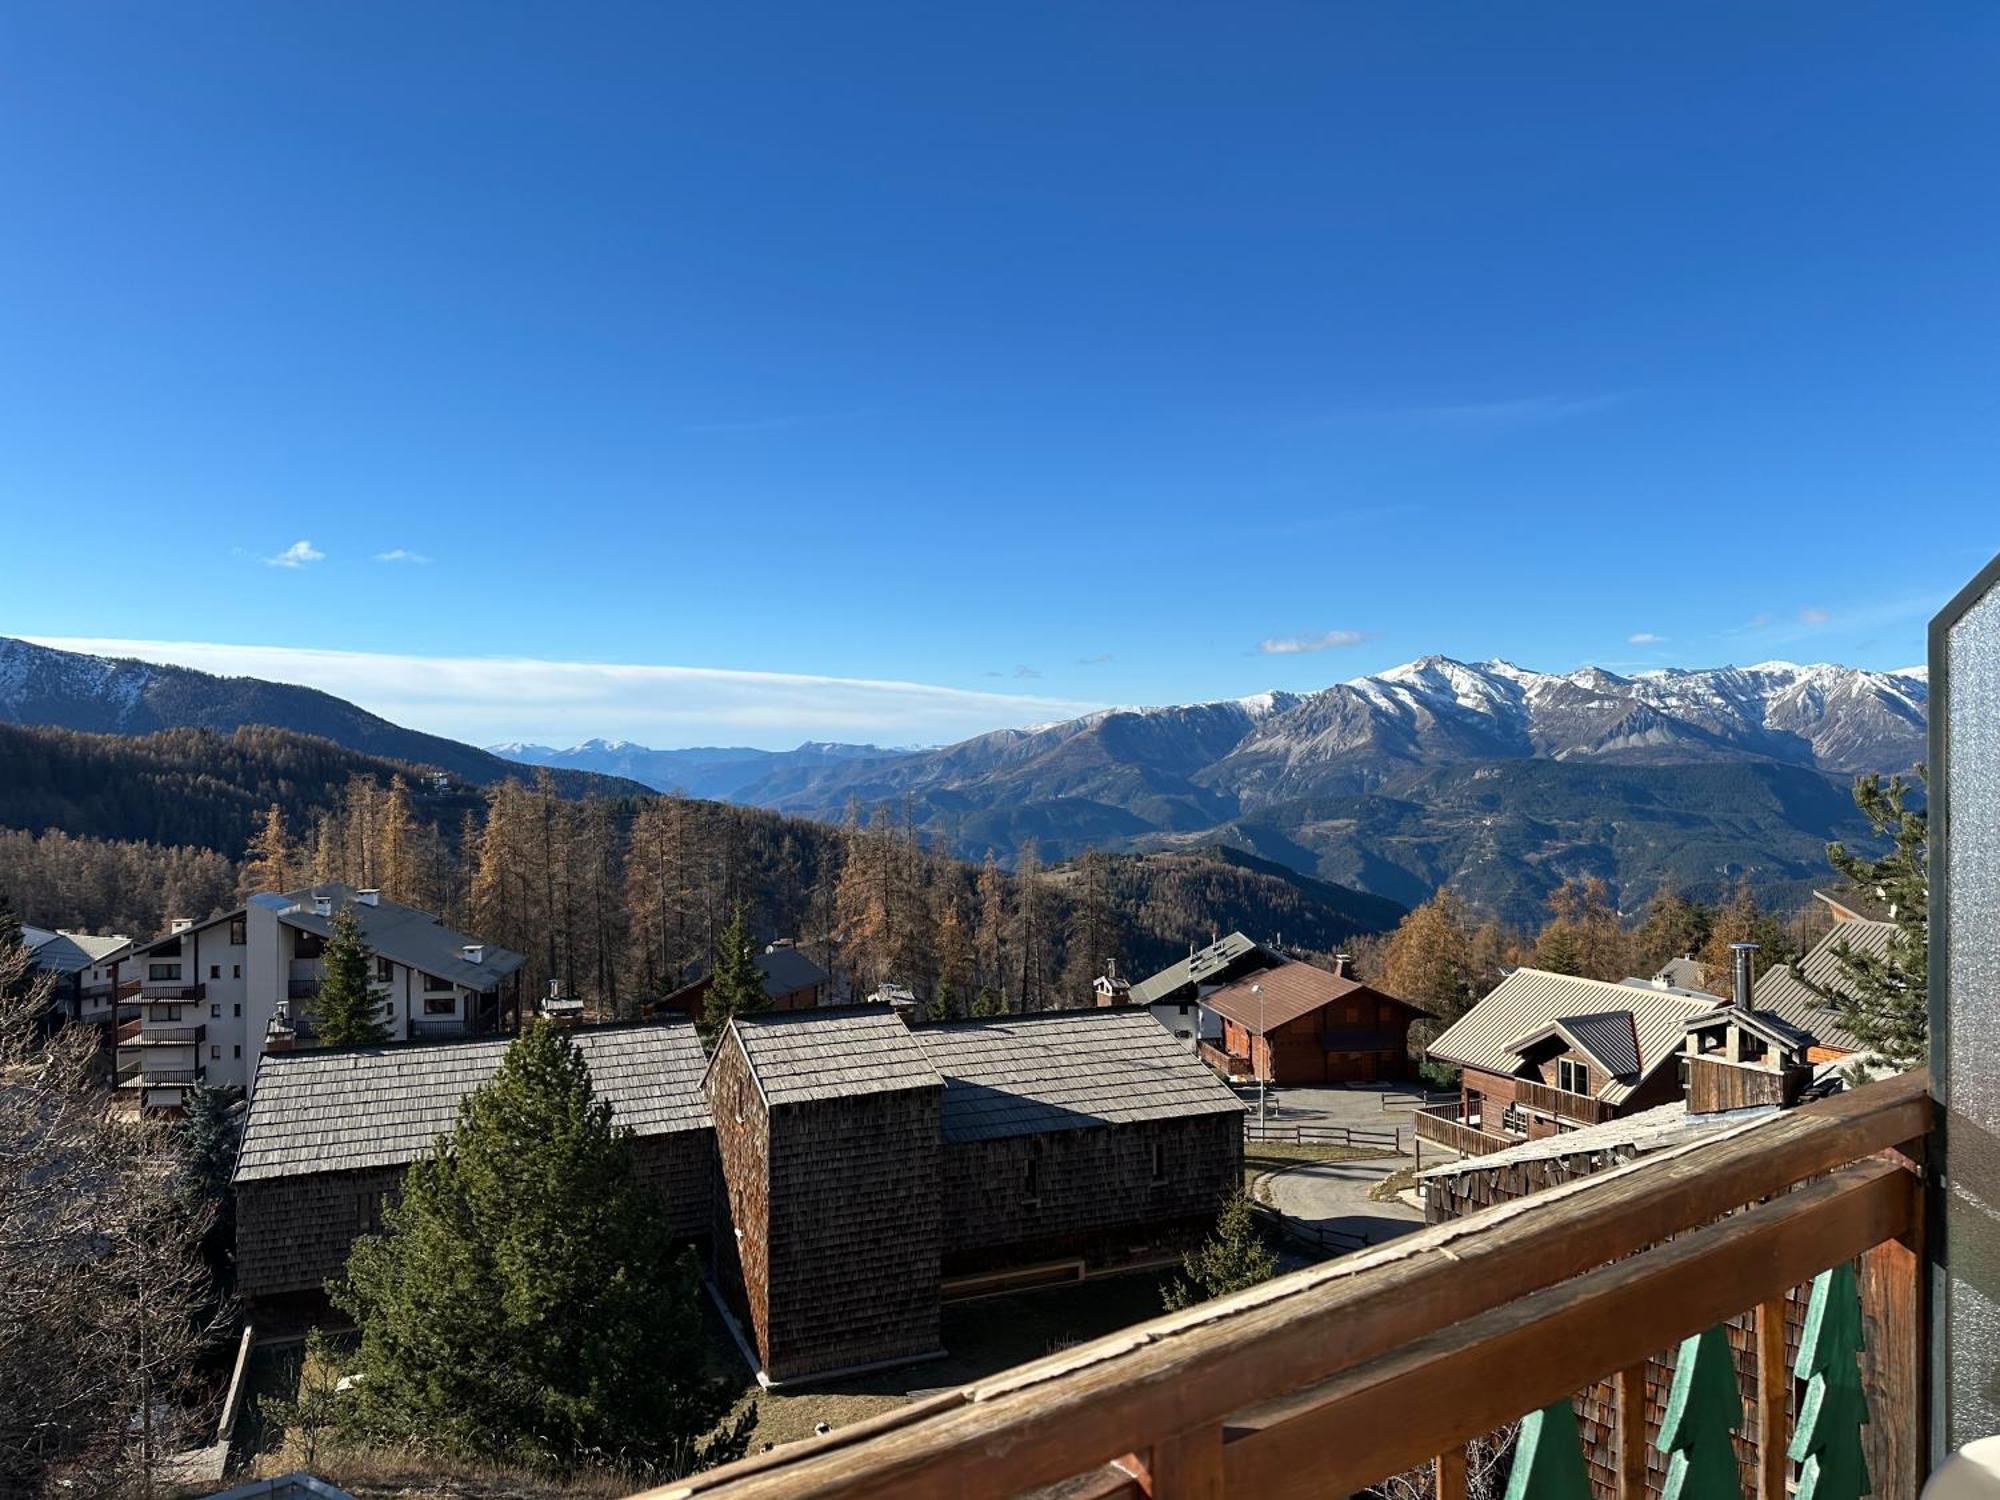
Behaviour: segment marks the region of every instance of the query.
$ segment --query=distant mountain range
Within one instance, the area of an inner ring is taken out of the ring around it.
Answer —
[[[566,749],[513,741],[486,746],[489,753],[520,764],[573,770],[627,778],[657,790],[719,800],[745,800],[738,795],[746,788],[774,775],[847,766],[856,762],[890,758],[902,753],[866,745],[807,742],[791,750],[774,751],[745,747],[706,747],[682,749],[653,749],[628,742],[593,739]]]
[[[840,816],[848,803],[904,805],[961,854],[1013,856],[1031,838],[1050,859],[1092,848],[1141,849],[1224,842],[1298,870],[1411,903],[1443,882],[1514,921],[1534,921],[1543,895],[1570,874],[1600,874],[1633,906],[1668,878],[1694,893],[1719,895],[1741,875],[1788,900],[1825,875],[1824,843],[1866,837],[1846,790],[1855,772],[1906,770],[1923,757],[1928,684],[1922,669],[1890,673],[1782,662],[1623,676],[1593,667],[1562,674],[1434,656],[1309,694],[1274,693],[1192,706],[1108,710],[1027,730],[1002,730],[936,750],[896,753],[865,747],[808,746],[729,762],[721,797],[824,819]],[[573,764],[599,766],[580,746]]]
[[[265,725],[329,739],[355,752],[443,770],[474,786],[526,775],[515,762],[454,740],[403,728],[330,694],[309,688],[246,677],[223,677],[187,668],[65,651],[0,636],[0,723],[48,726],[97,733],[140,735],[167,729],[197,728],[229,733],[244,725]],[[601,778],[580,769],[556,772],[562,791],[573,796],[594,789],[615,795],[642,794],[648,789],[631,781]]]

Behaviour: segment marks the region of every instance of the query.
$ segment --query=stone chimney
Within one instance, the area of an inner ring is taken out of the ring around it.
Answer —
[[[170,920],[170,935],[177,935],[188,931],[195,925],[194,919],[186,917],[177,917]]]

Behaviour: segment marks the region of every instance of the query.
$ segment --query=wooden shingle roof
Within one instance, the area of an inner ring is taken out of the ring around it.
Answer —
[[[1244,1104],[1143,1008],[1100,1008],[949,1023],[921,1028],[914,1034],[943,1078],[942,1135],[948,1143],[1195,1115],[1243,1114]]]
[[[414,1160],[454,1126],[461,1099],[493,1076],[510,1039],[265,1053],[260,1061],[234,1180],[241,1182],[397,1165]],[[700,1082],[705,1060],[693,1026],[684,1022],[570,1032],[589,1066],[596,1095],[610,1102],[615,1123],[647,1136],[708,1127],[709,1117]]]
[[[943,1080],[902,1020],[880,1006],[786,1012],[736,1018],[730,1023],[767,1106],[912,1089],[942,1087]]]

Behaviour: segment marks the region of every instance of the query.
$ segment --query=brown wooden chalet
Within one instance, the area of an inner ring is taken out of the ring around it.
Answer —
[[[1149,1016],[1137,1010],[1103,1009],[960,1022],[911,1030],[886,1010],[871,1007],[736,1019],[721,1038],[705,1082],[718,1140],[723,1198],[716,1236],[718,1278],[754,1349],[763,1382],[774,1384],[912,1360],[938,1352],[941,1298],[1168,1260],[1207,1224],[1241,1178],[1242,1104]]]
[[[1400,1079],[1408,1076],[1407,1032],[1412,1021],[1428,1014],[1420,1008],[1349,977],[1293,959],[1252,973],[1205,995],[1201,1005],[1222,1020],[1220,1040],[1201,1044],[1203,1058],[1234,1077],[1247,1077],[1281,1085]]]
[[[493,1076],[508,1043],[504,1038],[447,1043],[266,1053],[260,1063],[235,1172],[238,1293],[254,1303],[294,1294],[317,1294],[343,1268],[354,1239],[380,1227],[382,1204],[398,1192],[405,1169],[454,1126],[460,1099]],[[572,1035],[588,1064],[597,1094],[611,1103],[616,1123],[632,1128],[639,1172],[658,1192],[673,1232],[691,1238],[707,1231],[714,1145],[699,1083],[705,1060],[692,1025],[678,1023],[577,1030]]]
[[[787,939],[769,945],[754,961],[762,978],[766,1001],[772,1010],[789,1011],[815,1008],[825,1003],[830,974]],[[698,1019],[703,1013],[712,977],[704,968],[695,979],[646,1008],[648,1014],[679,1014]]]

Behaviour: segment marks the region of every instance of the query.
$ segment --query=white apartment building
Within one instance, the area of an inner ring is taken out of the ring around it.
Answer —
[[[504,1008],[519,1020],[518,976],[525,957],[448,929],[435,916],[382,897],[378,891],[326,883],[289,893],[259,893],[238,909],[201,921],[177,919],[166,935],[135,946],[124,965],[139,983],[140,1023],[118,1039],[116,1079],[147,1108],[176,1108],[189,1084],[251,1090],[259,1058],[268,1046],[310,1041],[323,951],[335,912],[349,905],[374,956],[374,991],[391,1040],[433,1040],[498,1032]]]

